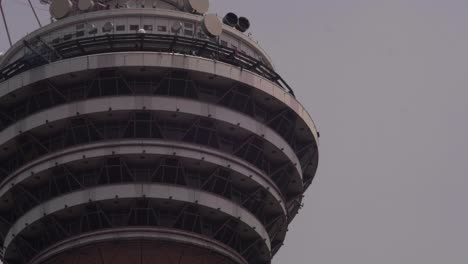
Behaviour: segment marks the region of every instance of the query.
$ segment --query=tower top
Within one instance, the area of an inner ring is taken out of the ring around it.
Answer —
[[[111,9],[136,8],[156,8],[176,10],[190,13],[203,15],[209,10],[209,0],[39,0],[42,4],[51,6],[49,8],[52,17],[58,20],[71,16],[84,13],[102,10]]]

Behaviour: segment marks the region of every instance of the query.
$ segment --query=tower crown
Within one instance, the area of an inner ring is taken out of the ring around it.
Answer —
[[[109,10],[127,8],[154,8],[173,10],[195,14],[203,15],[209,10],[209,0],[41,0],[42,4],[50,6],[50,13],[52,17],[59,20],[69,16],[102,10]]]

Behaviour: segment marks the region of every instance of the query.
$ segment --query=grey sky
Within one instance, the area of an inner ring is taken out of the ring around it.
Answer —
[[[212,0],[212,10],[221,15],[233,11],[251,19],[253,35],[272,56],[278,70],[294,89],[297,96],[310,112],[321,132],[319,171],[306,196],[304,209],[291,225],[286,244],[274,260],[274,264],[296,263],[341,264],[393,264],[398,263],[419,264],[468,263],[468,120],[468,1],[460,0]],[[15,24],[15,39],[35,28],[33,17],[25,5],[26,0],[4,0],[9,18]],[[6,50],[8,45],[2,26],[0,35],[0,50]],[[45,21],[47,12],[41,12]]]

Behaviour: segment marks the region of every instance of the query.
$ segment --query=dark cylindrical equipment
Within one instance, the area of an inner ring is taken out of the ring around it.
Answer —
[[[238,23],[238,16],[236,14],[232,13],[227,13],[223,19],[223,23],[232,27],[235,27]]]
[[[236,29],[242,32],[246,32],[250,27],[250,22],[247,18],[243,17],[239,17],[238,22],[236,26]]]

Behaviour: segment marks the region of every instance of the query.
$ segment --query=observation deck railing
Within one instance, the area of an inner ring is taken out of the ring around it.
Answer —
[[[24,45],[31,51],[28,54],[0,69],[0,82],[4,81],[23,72],[46,64],[65,59],[89,55],[113,52],[123,52],[142,51],[157,52],[178,53],[212,59],[233,65],[257,74],[277,84],[294,97],[294,92],[279,74],[259,60],[245,54],[241,51],[224,46],[215,41],[173,35],[142,33],[134,33],[132,34],[109,34],[83,38],[79,38],[59,43],[46,43],[38,38],[28,41],[24,41]]]

